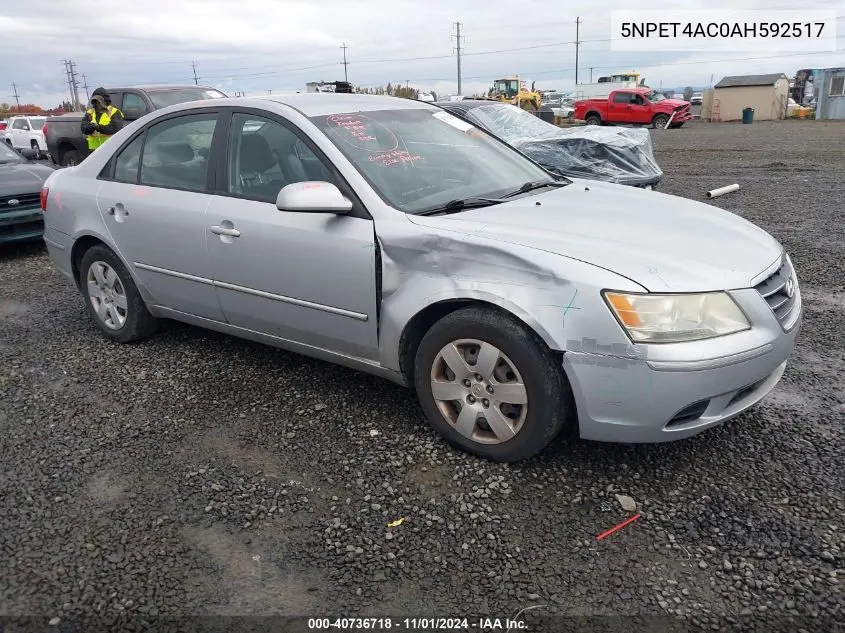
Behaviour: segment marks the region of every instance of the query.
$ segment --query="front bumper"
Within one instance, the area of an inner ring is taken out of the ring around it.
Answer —
[[[688,438],[738,415],[764,398],[776,385],[782,376],[800,330],[802,320],[800,294],[797,289],[795,311],[786,332],[763,297],[754,289],[731,292],[752,323],[752,328],[746,332],[693,343],[636,346],[639,354],[635,357],[612,354],[598,346],[565,352],[563,366],[572,387],[577,409],[580,437],[590,440],[630,443],[656,443]]]
[[[27,207],[22,209],[6,210],[0,210],[0,244],[34,240],[40,239],[43,234],[44,226],[43,215],[40,208]]]
[[[692,114],[690,108],[686,108],[675,113],[674,117],[672,119],[671,124],[673,125],[686,122],[692,119]]]

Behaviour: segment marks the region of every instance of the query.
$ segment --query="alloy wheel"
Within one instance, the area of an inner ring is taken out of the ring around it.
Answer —
[[[87,275],[87,293],[97,316],[106,327],[115,330],[121,329],[126,322],[128,312],[128,303],[125,290],[115,270],[108,264],[102,261],[94,261],[89,268]]]
[[[452,342],[443,347],[435,358],[431,370],[431,389],[436,405],[446,421],[461,435],[475,442],[487,444],[499,444],[512,439],[520,432],[526,420],[528,409],[528,398],[525,384],[516,366],[500,349],[489,343],[475,339],[460,339]]]

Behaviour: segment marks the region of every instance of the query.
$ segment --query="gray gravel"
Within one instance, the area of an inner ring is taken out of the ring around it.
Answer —
[[[39,245],[0,252],[0,615],[38,615],[46,624],[93,616],[219,614],[515,616],[518,612],[538,630],[561,630],[582,616],[626,616],[603,624],[630,632],[654,630],[657,624],[709,628],[828,631],[845,619],[845,485],[843,481],[843,408],[845,385],[842,190],[845,168],[842,124],[792,122],[751,126],[691,124],[679,130],[653,132],[659,160],[667,175],[661,190],[700,200],[709,188],[739,182],[741,190],[712,202],[762,225],[786,245],[799,272],[805,304],[805,325],[791,365],[778,388],[762,405],[725,426],[688,441],[656,447],[561,442],[529,464],[489,464],[447,448],[427,427],[413,397],[400,387],[352,371],[174,323],[151,341],[123,347],[110,344],[88,323],[81,299],[55,271]],[[627,517],[615,495],[630,497],[644,517],[601,542],[594,537]]]

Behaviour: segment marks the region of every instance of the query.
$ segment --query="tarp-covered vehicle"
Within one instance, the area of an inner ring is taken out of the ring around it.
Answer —
[[[495,135],[547,169],[569,176],[653,189],[663,179],[663,172],[655,160],[650,133],[647,129],[591,126],[560,128],[544,121],[537,116],[511,105],[482,100],[464,100],[457,102],[440,102],[436,104],[451,113]]]

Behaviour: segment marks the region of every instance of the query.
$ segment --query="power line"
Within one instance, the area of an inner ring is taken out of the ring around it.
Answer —
[[[754,57],[700,60],[700,61],[658,63],[634,63],[631,65],[656,68],[686,65],[709,64],[739,61],[761,60],[833,53],[835,51],[816,51],[804,53],[788,53],[777,55]],[[553,70],[531,71],[520,71],[520,75],[551,75],[561,73],[571,72],[575,68],[562,68]],[[450,77],[429,77],[427,78],[418,78],[411,80],[417,83],[440,81],[450,81]],[[495,77],[495,75],[479,75],[477,76],[463,77],[463,79],[476,80],[487,80]],[[592,68],[599,70],[618,68],[618,64],[611,66],[597,66]]]
[[[343,51],[343,55],[344,77],[344,81],[348,82],[348,78],[347,67],[348,65],[346,55],[347,46],[344,41],[341,47]]]
[[[454,25],[456,29],[456,35],[452,36],[456,39],[456,46],[457,70],[457,91],[459,95],[462,94],[462,88],[461,53],[462,55],[461,44],[462,37],[461,34],[461,22],[455,22]]]
[[[246,78],[267,77],[285,73],[291,73],[308,70],[335,67],[339,62],[327,62],[300,67],[294,67],[290,64],[282,65],[275,64],[271,65],[212,69],[203,76],[207,79],[222,78]],[[625,38],[595,38],[580,40],[580,33],[575,40],[560,41],[524,46],[472,52],[466,52],[461,45],[461,60],[467,56],[479,56],[539,50],[575,44],[579,47],[584,44],[617,41]],[[367,59],[356,61],[355,64],[377,64],[448,59],[453,55],[429,55],[423,56],[381,59]],[[260,69],[260,68],[277,69],[250,73],[236,74],[232,71]],[[157,78],[156,80],[136,83],[167,83]],[[463,24],[461,24],[462,30],[459,43],[466,39],[463,33]],[[182,79],[172,81],[189,81],[193,78]],[[837,18],[837,20],[845,19],[844,15]],[[345,66],[345,77],[347,75]]]

